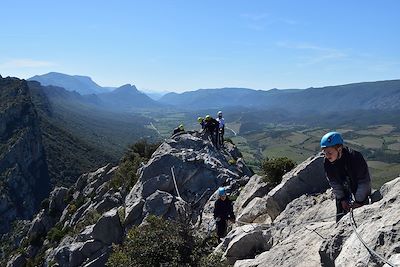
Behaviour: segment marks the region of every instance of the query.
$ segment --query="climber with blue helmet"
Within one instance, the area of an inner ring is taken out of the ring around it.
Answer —
[[[218,198],[214,206],[214,218],[216,222],[217,234],[219,240],[226,236],[227,232],[227,225],[228,227],[227,221],[235,222],[235,216],[233,210],[233,205],[232,201],[228,198],[226,194],[226,190],[223,186],[218,189]]]
[[[361,153],[345,146],[342,136],[339,132],[329,132],[321,138],[320,146],[324,155],[324,169],[329,183],[333,190],[336,200],[337,214],[336,221],[338,221],[352,208],[357,208],[369,203],[369,196],[371,193],[371,180],[367,164]]]

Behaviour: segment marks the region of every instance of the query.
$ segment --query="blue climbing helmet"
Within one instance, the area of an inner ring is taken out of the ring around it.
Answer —
[[[340,133],[338,132],[329,132],[322,137],[320,143],[321,148],[332,147],[330,146],[340,145],[338,144],[342,145],[343,143],[343,139]]]
[[[226,195],[226,191],[224,187],[220,187],[218,190],[218,195],[221,196],[222,196]]]

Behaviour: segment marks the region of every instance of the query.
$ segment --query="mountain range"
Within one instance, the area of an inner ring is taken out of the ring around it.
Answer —
[[[83,95],[88,94],[104,93],[115,89],[111,87],[102,87],[93,81],[90,77],[86,76],[76,75],[69,75],[61,73],[55,72],[51,72],[43,75],[36,75],[28,79],[30,81],[37,81],[41,83],[41,85],[46,86],[50,85],[62,87],[70,91],[75,91]]]
[[[53,72],[47,74],[30,78],[28,81],[37,81],[43,86],[51,86],[52,90],[57,90],[59,95],[61,93],[60,89],[56,89],[55,87],[63,88],[66,91],[62,93],[62,98],[68,98],[63,100],[71,102],[77,101],[81,104],[83,103],[100,109],[121,112],[130,112],[144,108],[155,108],[164,106],[138,90],[134,85],[127,84],[117,88],[102,87],[93,82],[90,77],[76,75],[74,76]],[[51,95],[55,95],[48,90],[46,90]]]
[[[400,108],[400,80],[391,80],[387,81],[367,82],[335,86],[330,86],[318,88],[278,90],[274,89],[266,91],[241,88],[201,89],[195,91],[185,92],[180,94],[174,93],[170,93],[163,96],[159,101],[160,102],[188,109],[199,108],[214,108],[233,107],[237,106],[261,109],[281,109],[293,112],[313,111],[324,112],[355,110],[394,110]]]
[[[269,110],[282,110],[295,113],[302,112],[313,112],[326,113],[339,111],[370,110],[395,110],[400,109],[400,80],[393,80],[357,83],[317,88],[299,89],[285,89],[257,90],[246,88],[227,88],[201,89],[179,93],[167,93],[156,101],[137,89],[134,85],[127,84],[117,88],[108,88],[99,86],[86,76],[73,76],[52,72],[47,74],[33,77],[28,80],[37,80],[43,85],[50,85],[64,88],[69,91],[75,91],[100,108],[117,111],[132,112],[138,109],[163,109],[167,107],[174,107],[179,110],[219,109],[233,107]]]

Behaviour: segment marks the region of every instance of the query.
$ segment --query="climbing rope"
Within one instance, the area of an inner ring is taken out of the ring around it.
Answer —
[[[178,198],[181,199],[182,199],[179,192],[177,185],[175,176],[174,171],[174,166],[172,166],[171,169],[171,171],[174,183]]]
[[[346,213],[341,213],[334,215],[312,220],[310,220],[303,222],[295,224],[291,224],[282,222],[267,224],[251,223],[245,222],[238,220],[236,222],[243,225],[251,225],[255,228],[253,225],[260,226],[269,226],[269,229],[277,229],[283,226],[289,226],[291,227],[305,225],[318,222],[322,222],[327,219],[336,218],[336,217],[344,215]]]
[[[395,265],[380,255],[366,244],[364,240],[361,237],[357,230],[356,224],[354,218],[353,209],[350,209],[350,215],[349,217],[352,228],[357,237],[366,249],[367,249],[371,256],[374,256],[378,258],[390,266],[395,267]]]

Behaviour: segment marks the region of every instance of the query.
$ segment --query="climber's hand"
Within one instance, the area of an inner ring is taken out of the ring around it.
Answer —
[[[341,200],[341,205],[343,209],[347,212],[350,211],[351,206],[349,202],[350,201],[345,200]]]

